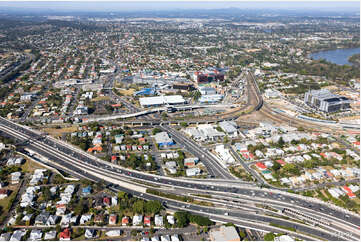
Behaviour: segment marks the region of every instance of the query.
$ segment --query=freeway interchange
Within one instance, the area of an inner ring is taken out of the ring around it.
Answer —
[[[10,137],[22,142],[28,141],[24,147],[32,150],[46,159],[47,164],[64,171],[74,176],[99,181],[105,181],[113,190],[122,190],[145,199],[160,200],[171,210],[186,210],[193,213],[205,215],[215,221],[226,222],[231,222],[237,225],[263,231],[286,232],[302,239],[309,240],[325,239],[330,240],[358,240],[360,220],[358,215],[320,201],[273,189],[261,189],[254,185],[235,180],[228,180],[233,178],[220,167],[216,167],[217,162],[212,162],[212,157],[204,151],[198,149],[194,144],[183,141],[177,132],[168,127],[162,127],[187,148],[194,147],[190,151],[198,154],[214,166],[212,170],[215,174],[224,180],[207,179],[203,181],[188,179],[176,179],[153,175],[121,167],[96,158],[70,145],[47,136],[43,136],[38,132],[0,117],[0,131]],[[221,206],[209,207],[189,204],[153,195],[146,192],[147,183],[170,192],[174,191],[184,195],[192,193],[209,195],[214,204],[218,203],[225,204],[225,208]],[[263,204],[277,209],[288,208],[318,219],[328,221],[329,226],[325,227],[321,225],[315,226],[298,222],[294,220],[288,220],[274,214],[270,215],[256,205]],[[272,226],[268,223],[276,224],[296,229],[297,233]],[[250,203],[247,209],[246,203]]]

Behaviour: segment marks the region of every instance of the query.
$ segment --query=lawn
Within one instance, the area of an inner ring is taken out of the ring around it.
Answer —
[[[22,172],[29,173],[33,173],[35,169],[47,169],[47,168],[33,161],[26,159],[26,162],[21,166]]]
[[[135,91],[136,90],[132,88],[128,89],[118,89],[117,87],[117,93],[118,91],[121,95],[128,96],[132,96]]]
[[[95,98],[94,97],[91,101],[93,102],[102,101],[109,101],[110,99],[110,97],[108,96],[99,96]]]
[[[0,205],[2,208],[2,210],[0,216],[0,223],[1,225],[3,221],[7,215],[9,211],[11,205],[10,202],[12,202],[16,195],[20,187],[20,184],[18,184],[14,189],[10,189],[12,190],[11,195],[6,198],[0,200]]]

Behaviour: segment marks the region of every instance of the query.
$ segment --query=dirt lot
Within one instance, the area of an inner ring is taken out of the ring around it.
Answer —
[[[135,91],[136,90],[131,88],[129,89],[117,89],[117,91],[121,94],[125,96],[129,96],[133,95],[133,94]]]
[[[62,136],[62,133],[68,133],[75,132],[77,131],[77,127],[75,126],[69,126],[71,127],[66,127],[58,129],[54,128],[46,128],[41,131],[43,131],[49,133],[49,135],[53,136],[54,137],[58,137]]]

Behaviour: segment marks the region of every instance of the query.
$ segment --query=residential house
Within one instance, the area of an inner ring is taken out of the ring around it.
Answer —
[[[51,230],[53,231],[46,232],[44,236],[44,240],[55,240],[56,236],[56,234],[57,234],[55,230]]]
[[[144,219],[144,225],[146,226],[150,226],[151,224],[151,220],[150,216],[145,216]]]
[[[37,229],[33,229],[30,234],[29,239],[31,241],[37,241],[42,239],[42,231]]]
[[[0,199],[3,199],[7,197],[9,192],[9,190],[5,189],[0,189]]]
[[[162,235],[161,237],[161,241],[171,241],[171,240],[170,236],[166,234],[167,235]]]
[[[59,236],[59,240],[65,240],[67,241],[71,239],[71,233],[69,228],[65,228],[62,232],[60,232]]]
[[[138,226],[142,223],[143,217],[142,215],[134,215],[133,218],[133,226]]]
[[[175,223],[175,221],[174,216],[170,215],[168,215],[167,218],[168,223],[172,225],[176,224]]]
[[[155,225],[160,227],[163,226],[163,216],[159,215],[155,215],[155,220],[154,218]]]
[[[11,178],[10,181],[11,179],[11,184],[18,184],[20,182],[21,174],[22,176],[21,172],[14,172],[10,174]]]
[[[83,214],[80,219],[80,224],[82,225],[86,223],[91,220],[93,215],[91,214]]]
[[[87,239],[91,239],[95,238],[96,234],[96,230],[94,229],[86,229],[84,235],[85,238]]]
[[[111,237],[119,237],[121,234],[121,230],[109,230],[106,232],[106,236]]]
[[[122,226],[127,226],[129,223],[129,218],[125,216],[125,217],[122,218]]]
[[[26,233],[26,230],[25,229],[21,229],[19,230],[15,230],[12,235],[10,239],[10,241],[21,241],[23,237]]]
[[[36,215],[35,221],[35,225],[46,225],[47,220],[49,219],[50,213],[48,212],[42,211],[44,212],[41,212],[37,217]]]
[[[110,215],[109,216],[109,222],[108,220],[109,225],[115,225],[117,222],[117,215],[116,214],[112,214]]]
[[[91,194],[92,188],[89,186],[82,188],[82,194],[83,196],[87,196]]]

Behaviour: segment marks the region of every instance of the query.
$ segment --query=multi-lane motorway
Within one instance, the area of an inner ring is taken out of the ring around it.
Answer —
[[[95,158],[69,145],[56,140],[50,137],[43,138],[36,132],[11,122],[0,117],[0,130],[9,136],[21,140],[31,139],[31,143],[26,146],[49,160],[56,167],[64,170],[74,175],[94,180],[104,180],[109,183],[115,184],[116,188],[128,191],[134,195],[143,197],[146,199],[160,199],[167,202],[169,207],[174,209],[179,208],[206,215],[215,220],[224,222],[231,221],[240,225],[266,231],[281,231],[280,229],[269,226],[269,222],[295,228],[304,234],[298,236],[304,239],[321,238],[329,240],[352,240],[359,237],[359,216],[314,200],[297,195],[285,193],[275,190],[261,189],[240,183],[224,181],[218,181],[206,180],[202,182],[194,180],[178,179],[168,178],[149,174],[120,167]],[[256,202],[264,201],[275,206],[292,208],[312,216],[319,216],[330,221],[332,230],[326,230],[320,227],[311,227],[307,225],[290,220],[285,220],[270,216],[252,213],[240,210],[229,210],[225,209],[192,205],[182,208],[182,203],[169,199],[160,198],[156,196],[141,191],[127,184],[132,180],[156,184],[162,187],[166,187],[174,189],[187,191],[190,189],[195,192],[206,193],[210,195],[220,195],[227,200],[247,198],[247,200]],[[227,212],[227,216],[223,215]]]

